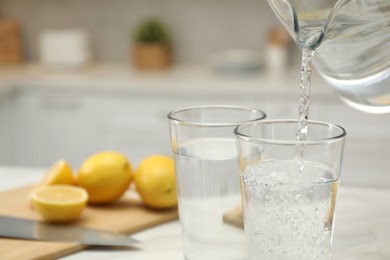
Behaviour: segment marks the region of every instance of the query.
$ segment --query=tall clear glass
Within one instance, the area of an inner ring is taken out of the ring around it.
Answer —
[[[193,260],[236,260],[247,259],[247,252],[244,232],[236,227],[223,223],[223,215],[227,212],[240,205],[241,201],[237,150],[233,130],[240,124],[265,118],[265,113],[257,109],[235,106],[214,105],[210,106],[199,106],[183,108],[173,111],[168,115],[170,126],[172,149],[174,154],[179,207],[180,220],[183,232],[184,259]]]
[[[309,121],[307,140],[296,141],[296,128],[298,124],[296,120],[264,120],[239,126],[234,130],[237,140],[239,154],[241,182],[243,189],[244,215],[245,231],[248,242],[249,260],[255,259],[301,260],[330,259],[336,197],[339,184],[341,165],[346,132],[342,127],[324,122]]]

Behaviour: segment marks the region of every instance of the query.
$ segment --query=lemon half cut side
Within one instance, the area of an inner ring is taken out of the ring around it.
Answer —
[[[42,186],[34,190],[31,195],[31,201],[35,209],[40,215],[43,219],[49,222],[58,223],[63,223],[72,221],[76,219],[80,216],[86,205],[88,198],[88,194],[86,190],[82,188],[69,185],[52,185],[48,186]]]
[[[44,185],[65,184],[73,185],[74,183],[74,178],[72,169],[66,160],[62,159],[60,159],[54,163],[46,173],[42,180],[40,184]]]

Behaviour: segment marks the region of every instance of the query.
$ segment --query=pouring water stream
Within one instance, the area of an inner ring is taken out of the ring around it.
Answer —
[[[313,12],[303,9],[297,12],[295,7],[291,5],[289,1],[285,0],[269,0],[272,7],[287,28],[291,27],[289,32],[293,31],[295,39],[302,51],[301,76],[300,90],[299,109],[298,124],[296,134],[296,139],[300,141],[306,140],[308,133],[308,125],[311,97],[311,85],[312,63],[313,58],[316,49],[320,44],[324,37],[328,22],[331,22],[334,15],[343,3],[348,1],[337,2],[333,9],[326,6],[321,6],[313,5],[317,9]],[[296,152],[297,176],[304,171],[304,161],[303,157],[305,148],[305,144],[298,144]]]
[[[299,108],[299,121],[296,133],[296,139],[302,141],[306,140],[309,130],[307,129],[310,106],[312,66],[315,62],[320,73],[338,91],[341,98],[356,108],[366,111],[379,113],[390,112],[390,51],[383,48],[378,47],[390,41],[390,1],[383,0],[268,0],[270,6],[294,39],[302,51],[301,78]],[[296,160],[298,172],[303,172],[304,162],[303,158],[305,145],[301,144],[297,146]],[[384,35],[382,41],[376,39],[378,35],[374,33],[371,40],[367,31],[375,29]],[[374,54],[383,49],[381,55]],[[389,54],[383,57],[384,51]],[[377,66],[382,63],[382,67]]]
[[[359,110],[372,113],[390,113],[390,1],[386,0],[268,0],[270,6],[304,53],[305,48],[315,52],[313,62],[319,73],[330,85],[346,103]]]

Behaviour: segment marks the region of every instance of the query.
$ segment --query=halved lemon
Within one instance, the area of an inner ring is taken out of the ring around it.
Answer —
[[[73,172],[66,160],[62,159],[61,159],[52,164],[51,167],[47,171],[40,182],[40,183],[33,187],[33,189],[30,193],[28,197],[28,198],[31,203],[31,197],[34,190],[38,189],[42,186],[47,185],[52,185],[61,184],[74,185],[74,177]]]
[[[40,184],[43,185],[66,184],[73,185],[74,183],[74,177],[73,172],[66,160],[62,159],[60,159],[54,163],[46,173],[42,180]]]
[[[59,223],[63,223],[72,221],[76,219],[80,216],[86,205],[88,198],[88,194],[86,190],[80,187],[73,186],[69,185],[51,185],[49,186],[43,186],[39,187],[32,192],[31,197],[31,201],[33,205],[35,210],[40,214],[43,219],[50,222]]]

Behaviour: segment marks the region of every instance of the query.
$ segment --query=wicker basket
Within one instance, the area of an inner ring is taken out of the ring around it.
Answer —
[[[161,70],[170,67],[172,62],[171,51],[168,45],[156,43],[147,43],[143,44],[137,44],[134,48],[133,59],[135,67],[141,70]]]

